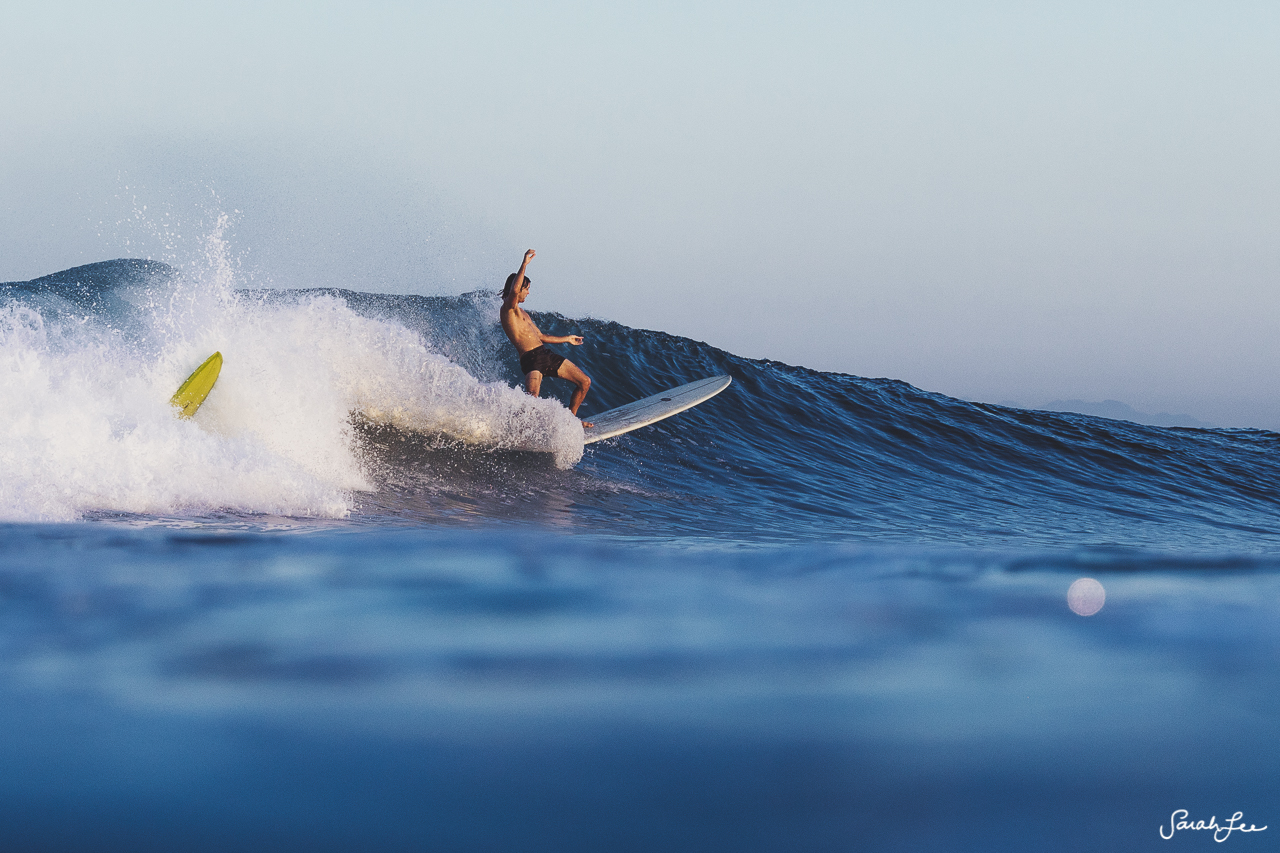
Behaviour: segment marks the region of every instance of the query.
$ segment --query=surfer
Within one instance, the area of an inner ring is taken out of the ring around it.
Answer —
[[[518,272],[508,276],[505,283],[500,318],[502,327],[519,354],[520,367],[525,376],[527,394],[539,396],[542,379],[546,376],[566,379],[576,385],[569,408],[575,416],[591,385],[591,380],[580,368],[545,345],[551,343],[568,343],[578,347],[584,342],[581,336],[552,336],[541,333],[528,313],[520,307],[528,295],[531,282],[525,273],[528,264],[537,254],[531,249],[526,252]],[[591,427],[591,423],[583,421],[583,427]]]

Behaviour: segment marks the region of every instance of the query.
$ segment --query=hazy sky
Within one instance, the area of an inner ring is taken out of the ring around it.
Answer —
[[[1280,426],[1280,3],[1067,3],[736,3],[180,4],[0,3],[0,280],[24,279],[108,257],[186,252],[219,210],[237,211],[231,245],[257,283],[443,294],[499,285],[526,247],[538,248],[533,306],[685,334],[739,353],[861,375],[898,377],[921,387],[979,401],[1119,398],[1141,410],[1183,412],[1220,425]],[[148,224],[126,221],[139,206]]]

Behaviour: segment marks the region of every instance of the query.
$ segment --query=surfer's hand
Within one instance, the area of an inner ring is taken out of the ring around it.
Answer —
[[[526,264],[536,256],[536,250],[530,249],[525,252],[524,260]]]
[[[567,336],[567,342],[573,345],[578,346],[583,344],[584,340],[582,336]]]

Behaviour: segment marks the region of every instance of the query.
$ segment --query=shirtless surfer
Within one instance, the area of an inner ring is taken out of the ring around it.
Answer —
[[[528,296],[531,282],[525,275],[527,266],[537,253],[530,248],[525,254],[519,271],[508,276],[504,288],[500,318],[502,327],[519,354],[520,367],[526,378],[526,391],[533,396],[539,396],[543,376],[563,378],[576,385],[569,408],[575,416],[591,385],[591,379],[573,363],[545,346],[550,343],[567,343],[577,346],[583,343],[582,336],[552,336],[541,333],[528,313],[519,306]],[[583,421],[584,427],[591,427],[591,423]]]

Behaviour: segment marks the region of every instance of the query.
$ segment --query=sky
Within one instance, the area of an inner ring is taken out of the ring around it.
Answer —
[[[229,212],[229,239],[247,284],[441,294],[498,287],[526,248],[537,248],[530,306],[689,336],[740,354],[863,376],[899,378],[926,389],[982,402],[1119,399],[1141,411],[1183,413],[1217,425],[1280,428],[1280,50],[1280,4],[1247,2],[515,3],[0,3],[0,281],[20,280],[119,256],[180,257]]]

